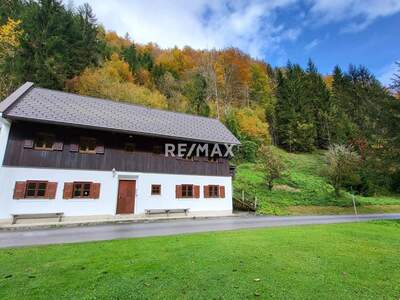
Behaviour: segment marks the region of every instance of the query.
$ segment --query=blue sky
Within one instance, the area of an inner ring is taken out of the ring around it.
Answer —
[[[330,73],[336,64],[347,70],[349,63],[366,65],[385,85],[389,83],[395,68],[395,61],[400,61],[400,0],[266,0],[262,1],[228,0],[168,0],[116,0],[112,2],[95,0],[75,0],[73,4],[78,5],[87,2],[92,6],[99,22],[103,23],[107,30],[113,30],[122,35],[128,32],[133,40],[140,43],[153,42],[164,48],[176,46],[181,47],[188,45],[197,49],[212,48],[237,47],[254,57],[262,59],[274,66],[284,65],[289,60],[304,65],[310,57],[315,61],[320,71],[325,74]]]

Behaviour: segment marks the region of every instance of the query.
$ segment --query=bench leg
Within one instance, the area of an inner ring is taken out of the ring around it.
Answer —
[[[18,219],[14,216],[13,215],[12,224],[12,225],[16,224],[16,219]]]

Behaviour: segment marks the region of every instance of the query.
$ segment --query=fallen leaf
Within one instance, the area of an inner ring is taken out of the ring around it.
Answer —
[[[255,278],[254,280],[255,282],[259,282],[261,280],[259,278]]]

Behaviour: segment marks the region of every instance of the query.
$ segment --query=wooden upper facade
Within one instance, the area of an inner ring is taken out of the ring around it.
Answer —
[[[11,127],[4,160],[4,166],[23,167],[34,167],[68,169],[112,171],[114,169],[118,171],[175,174],[219,176],[230,176],[228,158],[212,158],[204,156],[187,158],[165,156],[164,149],[166,143],[178,144],[185,141],[113,132],[63,126],[33,122],[13,121]]]

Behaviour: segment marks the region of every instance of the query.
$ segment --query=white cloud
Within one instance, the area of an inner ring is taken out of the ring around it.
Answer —
[[[332,23],[340,23],[344,32],[356,32],[362,30],[374,22],[377,18],[391,15],[400,11],[400,0],[212,0],[116,0],[112,1],[88,0],[74,0],[77,6],[87,2],[92,6],[99,21],[109,30],[114,30],[123,36],[127,31],[135,41],[141,43],[154,42],[164,48],[190,46],[197,49],[233,47],[237,47],[255,57],[260,58],[274,56],[275,61],[282,61],[287,60],[283,43],[296,41],[303,32],[312,24],[326,25]],[[290,26],[287,18],[283,19],[279,12],[291,12],[291,21],[300,19],[305,21],[298,22]],[[319,40],[314,40],[304,47],[305,51],[309,51],[318,45]]]
[[[255,57],[262,57],[266,54],[270,54],[279,50],[282,42],[296,40],[301,32],[301,28],[286,28],[285,24],[278,23],[275,10],[286,7],[298,0],[274,0],[264,1],[260,0],[248,2],[244,0],[221,0],[217,1],[199,0],[186,1],[182,0],[175,0],[165,1],[161,0],[145,1],[135,0],[131,1],[117,0],[112,2],[93,0],[75,0],[76,6],[88,1],[94,10],[98,19],[109,30],[114,30],[123,36],[127,31],[135,41],[142,43],[154,42],[164,48],[177,46],[182,47],[186,45],[199,49],[204,48],[212,48],[237,47]]]
[[[310,51],[314,48],[320,44],[320,40],[316,39],[313,40],[307,44],[304,48],[306,51]]]
[[[392,78],[393,78],[395,73],[398,71],[398,67],[395,62],[382,68],[378,73],[378,80],[385,86],[389,86],[392,82]]]
[[[343,28],[342,32],[357,32],[363,30],[371,24],[378,18],[392,15],[400,12],[400,0],[307,0],[312,6],[310,10],[316,20],[320,23],[325,24],[339,22],[346,22],[346,24]]]

